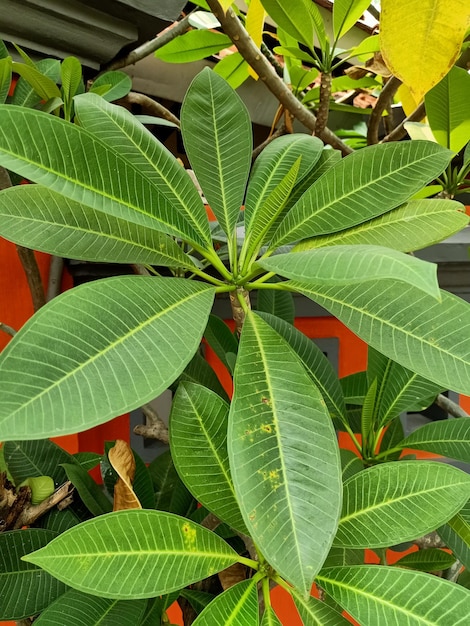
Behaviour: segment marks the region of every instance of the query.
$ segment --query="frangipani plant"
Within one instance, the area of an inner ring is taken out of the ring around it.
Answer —
[[[25,583],[27,576],[41,576],[43,584],[25,610],[21,594],[4,609],[3,618],[17,619],[42,612],[38,624],[48,624],[79,602],[88,616],[101,607],[125,601],[134,623],[149,624],[152,614],[160,621],[170,599],[190,593],[186,587],[239,563],[246,567],[246,577],[207,604],[194,623],[259,625],[258,586],[263,592],[262,626],[279,623],[270,605],[269,584],[281,584],[292,596],[304,625],[347,624],[343,609],[362,625],[466,624],[470,594],[464,587],[425,573],[385,566],[358,565],[357,550],[382,548],[417,538],[459,518],[452,528],[464,543],[470,485],[468,474],[445,464],[426,461],[387,462],[377,442],[387,425],[410,403],[428,400],[443,387],[470,394],[469,304],[439,289],[435,266],[404,253],[429,245],[463,228],[468,221],[459,204],[449,200],[408,200],[443,171],[454,154],[434,143],[422,141],[374,146],[342,159],[314,137],[294,134],[274,140],[251,167],[252,142],[249,116],[242,102],[224,80],[206,68],[192,83],[182,107],[182,131],[187,155],[220,227],[215,246],[205,207],[189,176],[172,155],[131,114],[91,93],[74,97],[75,125],[42,112],[5,105],[0,107],[0,164],[36,183],[0,192],[0,234],[22,245],[72,258],[167,268],[173,276],[120,276],[82,285],[52,300],[24,326],[0,357],[0,434],[10,472],[12,449],[45,438],[84,430],[149,401],[179,379],[170,417],[170,446],[175,466],[188,491],[228,529],[225,539],[188,516],[176,515],[151,496],[141,509],[108,513],[98,497],[85,498],[94,519],[69,521],[68,529],[11,531],[0,537],[17,556],[4,568],[9,581]],[[351,473],[350,459],[342,466],[334,424],[354,434],[342,387],[323,354],[285,319],[250,308],[250,294],[271,292],[274,312],[286,310],[294,292],[323,305],[378,351],[362,410],[362,462]],[[234,373],[234,392],[230,403],[219,388],[211,388],[202,371],[192,368],[192,381],[185,374],[205,332]],[[214,301],[221,294],[229,294],[240,340],[209,318]],[[86,494],[94,489],[68,459],[60,463]],[[403,374],[392,395],[384,379],[392,366]],[[309,595],[314,582],[331,601],[325,603]],[[463,450],[467,430],[455,434]],[[246,544],[226,540],[238,533]],[[391,457],[401,441],[391,441]],[[405,396],[411,380],[416,393]],[[396,393],[406,400],[394,403]]]

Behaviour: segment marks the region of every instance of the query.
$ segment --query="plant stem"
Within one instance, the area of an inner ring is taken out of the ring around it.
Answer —
[[[398,141],[404,138],[407,134],[405,127],[406,122],[413,122],[420,121],[426,116],[424,101],[405,119],[389,134],[384,137],[381,141],[381,143],[384,143],[392,141]]]
[[[259,568],[259,563],[255,560],[238,555],[237,560],[238,562],[243,564],[250,568],[256,570],[256,572]]]
[[[124,57],[117,58],[104,66],[103,71],[109,71],[119,69],[135,63],[140,60],[148,56],[174,39],[178,36],[183,34],[192,28],[189,21],[190,14],[178,21],[151,40],[134,49]]]
[[[368,145],[377,144],[379,141],[379,128],[383,112],[388,109],[397,90],[402,83],[402,81],[393,75],[384,86],[376,102],[375,106],[372,110],[370,117],[367,136],[367,141]]]
[[[260,79],[286,109],[312,132],[314,132],[316,123],[316,116],[300,103],[280,77],[275,72],[269,62],[254,43],[234,12],[230,7],[225,13],[218,0],[207,0],[208,5],[221,24],[224,31],[230,38],[242,56],[258,75]],[[345,144],[329,129],[325,128],[318,136],[324,142],[341,151],[344,155],[349,154],[354,151]]]
[[[160,103],[147,95],[135,92],[129,92],[129,94],[117,101],[118,104],[123,105],[136,105],[141,106],[146,113],[153,116],[164,119],[175,124],[179,129],[180,125],[180,120],[170,111]]]
[[[14,337],[15,336],[17,332],[15,329],[8,325],[1,322],[0,323],[0,330],[8,334],[12,337]]]
[[[241,333],[246,314],[251,308],[249,292],[242,287],[238,287],[235,291],[230,292],[230,301],[232,309],[233,318],[235,322],[237,332],[239,336]]]
[[[52,256],[50,265],[49,274],[48,285],[46,297],[47,303],[60,293],[61,283],[64,267],[64,258],[56,256]]]
[[[327,71],[321,73],[319,105],[317,112],[317,118],[314,133],[316,135],[320,135],[327,125],[328,119],[332,82],[332,76],[331,72],[325,72]]]
[[[37,262],[33,250],[16,244],[16,249],[24,271],[30,291],[34,310],[35,312],[41,308],[46,303],[46,299],[42,280]]]
[[[469,417],[469,415],[457,404],[445,396],[440,393],[435,399],[434,403],[445,411],[449,414],[456,418],[465,417]]]

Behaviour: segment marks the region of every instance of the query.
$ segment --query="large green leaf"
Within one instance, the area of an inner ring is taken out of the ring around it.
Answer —
[[[314,237],[301,242],[295,247],[295,251],[303,250],[325,246],[366,244],[387,247],[404,252],[410,252],[430,246],[450,236],[463,229],[468,223],[469,218],[463,212],[461,204],[451,200],[439,199],[423,199],[411,201],[383,215],[370,220],[351,228],[328,235]]]
[[[12,71],[12,61],[10,56],[4,58],[0,58],[0,103],[4,103],[6,101],[9,91],[11,83]]]
[[[258,626],[259,622],[259,613],[258,596],[256,579],[250,579],[239,583],[233,586],[218,596],[202,611],[194,622],[194,626],[212,626],[217,625],[250,626]]]
[[[347,626],[351,623],[333,608],[329,606],[325,603],[313,597],[306,599],[297,593],[293,592],[294,601],[304,626]]]
[[[325,569],[318,578],[318,583],[330,595],[356,620],[363,625],[381,624],[388,626],[463,626],[468,623],[468,610],[470,603],[470,591],[430,574],[389,567],[363,565],[361,566]]]
[[[12,70],[26,80],[31,86],[42,100],[47,101],[54,98],[61,99],[61,93],[54,80],[45,74],[41,73],[37,68],[31,65],[24,63],[12,62]]]
[[[244,196],[246,184],[251,166],[252,140],[251,122],[246,106],[225,80],[206,67],[192,82],[185,97],[181,112],[181,123],[185,148],[198,181],[211,208],[229,239],[233,237],[235,227]]]
[[[214,391],[225,400],[228,400],[228,397],[214,370],[203,356],[198,351],[196,353],[180,376],[179,381],[189,381],[201,385]]]
[[[186,519],[166,512],[145,510],[131,510],[107,514],[83,523],[67,531],[49,543],[46,547],[23,558],[29,563],[34,563],[75,589],[101,597],[119,599],[136,599],[155,596],[179,589],[228,567],[240,558],[232,548],[216,535],[202,527]]]
[[[424,425],[400,442],[397,447],[405,448],[409,448],[431,452],[447,457],[470,463],[470,418],[461,418],[459,419],[451,419],[434,422]]]
[[[208,30],[192,30],[175,38],[167,44],[156,51],[155,56],[163,61],[171,63],[186,63],[200,60],[217,53],[224,48],[229,48],[232,44],[230,38],[224,34]]]
[[[155,509],[166,511],[180,515],[188,515],[191,511],[193,507],[194,499],[191,493],[189,492],[179,476],[173,462],[170,451],[169,450],[156,457],[148,467],[155,489]]]
[[[23,441],[8,441],[4,443],[3,449],[8,470],[17,485],[30,477],[48,476],[52,477],[56,485],[63,483],[66,479],[66,475],[64,470],[61,466],[62,463],[75,463],[74,458],[62,448],[48,439],[43,440]]]
[[[236,89],[248,79],[250,75],[250,67],[248,64],[239,52],[235,52],[228,55],[218,61],[214,68],[214,72],[226,80],[233,89]]]
[[[275,272],[285,277],[307,284],[311,281],[317,285],[352,286],[360,284],[364,287],[371,281],[394,278],[412,286],[440,300],[440,293],[437,277],[437,265],[426,262],[419,259],[388,248],[369,246],[348,246],[334,246],[308,250],[296,253],[280,254],[258,262],[264,269]]]
[[[286,209],[290,209],[305,192],[309,188],[327,171],[336,163],[341,160],[341,153],[337,150],[324,148],[314,168],[300,181],[296,184],[286,205]]]
[[[123,626],[135,626],[140,623],[147,606],[147,601],[143,599],[137,600],[115,600],[100,598],[71,589],[59,598],[42,613],[36,621],[38,626],[57,626],[65,623],[69,626]]]
[[[425,185],[439,175],[449,162],[454,154],[432,142],[422,141],[392,143],[370,146],[347,156],[332,167],[311,187],[307,190],[282,221],[271,242],[271,249],[309,237],[338,231],[359,224],[399,206]]]
[[[211,244],[210,230],[206,213],[200,196],[193,182],[185,170],[165,146],[160,142],[124,108],[107,103],[104,99],[94,94],[84,94],[74,98],[76,115],[81,126],[90,132],[110,148],[115,150],[144,177],[147,182],[142,184],[152,188],[152,206],[157,205],[153,212],[164,225],[161,229],[170,234],[177,234],[199,243]],[[131,184],[132,178],[127,182]]]
[[[273,225],[279,222],[283,207],[288,200],[287,196],[278,198],[279,193],[275,193],[288,178],[292,169],[301,157],[300,162],[289,185],[284,184],[288,193],[296,182],[300,182],[314,167],[322,154],[323,144],[319,139],[303,134],[291,134],[277,138],[266,147],[257,158],[253,166],[247,191],[244,216],[246,235],[248,239],[245,246],[253,248],[253,244],[248,246],[249,242],[260,243],[273,232]]]
[[[43,308],[27,323],[3,352],[0,359],[0,428],[3,440],[40,438],[84,430],[149,401],[165,390],[182,371],[198,347],[213,300],[213,289],[202,284],[181,279],[129,276],[106,279],[83,285],[56,298]]]
[[[152,179],[139,165],[127,158],[127,154],[119,152],[119,146],[125,139],[125,135],[116,132],[114,147],[109,146],[102,140],[84,128],[39,111],[7,105],[0,105],[0,164],[35,182],[39,182],[71,199],[123,219],[185,238],[191,235],[204,245],[200,237],[179,213],[178,206],[170,207],[170,201],[159,192],[166,184],[158,179],[156,174]],[[185,171],[175,162],[175,167],[179,168],[181,176],[186,176]],[[22,128],[23,132],[18,134],[16,128]],[[89,98],[98,97],[88,93]],[[188,177],[188,190],[191,183]]]
[[[76,202],[40,185],[27,185],[13,187],[0,193],[0,235],[18,244],[55,255],[90,261],[121,263],[132,263],[176,267],[194,267],[193,261],[182,250],[172,238],[157,231],[121,219]]]
[[[453,295],[443,291],[441,302],[399,281],[385,279],[349,286],[315,286],[292,282],[291,287],[317,302],[337,317],[362,339],[387,356],[446,389],[451,389],[464,394],[470,394],[470,346],[467,339],[470,326],[470,307],[468,303]]]
[[[230,472],[227,448],[227,429],[229,405],[215,393],[201,386],[190,383],[181,383],[174,397],[170,419],[170,438],[172,455],[175,466],[181,478],[196,499],[221,519],[242,532],[247,532],[237,503]]]
[[[94,80],[90,90],[92,92],[96,91],[106,101],[111,102],[127,95],[132,88],[132,80],[129,75],[121,71],[117,71],[113,70],[102,73]]]
[[[333,7],[333,26],[335,38],[339,39],[351,29],[361,17],[370,4],[370,0],[335,0]]]
[[[411,410],[421,403],[423,408],[429,404],[429,398],[434,398],[443,390],[441,386],[427,380],[408,369],[386,357],[372,348],[368,350],[368,367],[367,374],[370,383],[376,379],[378,383],[374,414],[374,420],[379,427],[383,426],[403,412]]]
[[[53,532],[41,529],[27,529],[0,533],[0,587],[2,591],[0,595],[0,620],[19,620],[36,614],[45,608],[68,589],[65,585],[37,567],[23,561],[22,557],[33,550],[37,550],[48,544],[57,534]]]
[[[41,98],[31,85],[22,77],[20,77],[15,87],[10,103],[18,106],[32,108],[39,104],[41,100]],[[60,61],[53,59],[42,59],[36,63],[36,69],[42,74],[52,79],[55,84],[60,80]]]
[[[335,432],[320,393],[306,372],[299,358],[279,334],[254,313],[248,313],[243,328],[234,379],[234,394],[230,410],[228,440],[230,464],[235,489],[246,525],[257,546],[268,561],[280,574],[305,594],[309,593],[314,577],[327,555],[336,527],[341,499],[340,464]]]
[[[319,390],[332,418],[343,418],[345,413],[345,407],[342,390],[332,364],[312,340],[284,320],[264,312],[258,312],[259,316],[263,318],[290,346],[296,353],[315,385]]]
[[[397,463],[388,463],[372,467],[355,475],[344,484],[343,508],[335,541],[336,545],[355,548],[372,548],[385,547],[414,539],[436,529],[458,512],[470,497],[470,477],[460,470],[449,465],[428,461],[405,461]]]
[[[468,114],[468,103],[470,99],[470,76],[466,69],[455,66],[425,95],[426,114],[434,136],[439,144],[458,153],[470,140],[470,118]]]

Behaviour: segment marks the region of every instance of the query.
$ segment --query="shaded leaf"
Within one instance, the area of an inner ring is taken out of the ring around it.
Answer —
[[[342,479],[344,483],[346,481],[350,478],[356,474],[364,470],[364,466],[362,461],[353,451],[344,449],[340,449],[341,462],[342,466]]]
[[[57,98],[61,99],[61,93],[54,81],[45,74],[41,73],[36,67],[24,63],[12,62],[12,71],[18,74],[28,82],[41,99],[46,101],[53,98]]]
[[[229,367],[226,357],[227,353],[238,353],[238,341],[228,326],[220,317],[210,314],[204,336],[209,345],[218,357],[226,367]]]
[[[81,499],[90,512],[95,516],[98,516],[112,511],[112,504],[106,496],[101,488],[93,479],[86,470],[78,465],[66,464],[62,464],[67,476],[68,480],[70,480],[76,489]]]
[[[458,419],[450,419],[433,422],[422,426],[400,442],[397,447],[417,449],[435,453],[447,457],[463,461],[469,463],[470,461],[470,419],[464,418]]]
[[[41,100],[41,98],[30,84],[22,77],[20,77],[15,87],[14,92],[10,100],[10,103],[18,106],[32,108],[39,104]],[[60,61],[53,59],[42,59],[35,64],[36,69],[42,74],[50,78],[56,84],[60,79]]]
[[[191,583],[214,574],[236,562],[238,555],[222,540],[214,534],[198,525],[178,516],[158,511],[140,510],[116,512],[87,521],[63,533],[44,548],[25,557],[28,562],[36,564],[76,589],[102,597],[120,599],[135,599],[151,597],[179,589]],[[108,576],[110,570],[114,575]]]
[[[4,443],[2,447],[5,457],[5,461],[9,471],[16,485],[31,477],[48,476],[52,477],[57,487],[66,480],[66,474],[60,464],[67,463],[73,464],[76,459],[62,448],[53,442],[47,439],[45,440],[9,441]]]
[[[155,508],[161,510],[182,515],[188,515],[194,507],[195,500],[182,481],[177,472],[172,459],[170,450],[158,456],[148,467],[155,489]]]
[[[12,62],[11,57],[8,56],[4,58],[0,58],[0,103],[4,103],[7,99],[11,83],[12,71]]]
[[[98,453],[92,452],[79,452],[72,455],[75,461],[85,469],[88,471],[94,468],[100,463],[102,459],[102,455]]]
[[[0,620],[18,620],[29,617],[41,611],[67,590],[66,586],[36,566],[22,560],[23,556],[48,544],[56,535],[53,531],[38,529],[28,529],[0,533],[0,586],[2,590],[0,597]]]
[[[225,400],[228,400],[228,397],[214,370],[204,358],[197,352],[184,370],[179,379],[179,381],[187,381],[202,385],[203,386],[216,392],[219,396]]]
[[[455,563],[456,559],[453,555],[443,550],[435,548],[428,548],[430,549],[419,550],[406,555],[397,561],[396,560],[395,566],[404,567],[420,571],[431,572],[448,569]]]

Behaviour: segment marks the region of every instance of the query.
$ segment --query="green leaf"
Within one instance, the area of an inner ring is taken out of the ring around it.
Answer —
[[[130,510],[108,514],[85,522],[65,532],[42,549],[23,558],[28,562],[36,564],[77,590],[107,598],[124,599],[136,599],[155,596],[179,589],[227,568],[238,560],[238,556],[223,540],[204,528],[181,517],[160,511],[140,510]]]
[[[470,497],[470,477],[456,468],[440,463],[424,461],[403,461],[399,463],[388,463],[372,467],[357,474],[348,480],[344,486],[343,508],[334,545],[356,548],[373,548],[384,547],[415,539],[435,529],[456,514]]]
[[[180,593],[181,597],[182,597],[189,601],[194,610],[198,613],[200,612],[214,599],[214,595],[210,593],[198,591],[193,589],[183,589]]]
[[[353,79],[347,75],[343,75],[332,79],[331,88],[331,92],[334,93],[341,91],[347,91],[349,90],[377,88],[381,86],[376,79],[367,76],[359,79]],[[303,97],[301,102],[305,104],[321,100],[320,99],[320,86],[311,88]],[[363,137],[361,134],[359,137]]]
[[[72,589],[59,598],[42,613],[36,621],[38,626],[56,626],[66,621],[68,626],[116,626],[135,626],[140,623],[147,606],[147,600],[113,600],[97,597]]]
[[[7,99],[11,83],[12,71],[12,62],[11,57],[7,56],[6,58],[0,58],[0,103],[4,103]]]
[[[375,407],[377,392],[377,380],[375,379],[371,384],[364,398],[361,413],[361,430],[363,445],[368,441],[370,433],[373,427],[374,421]]]
[[[179,234],[183,239],[211,245],[210,232],[207,216],[199,194],[188,174],[166,147],[161,143],[123,107],[110,104],[94,94],[84,94],[74,99],[76,112],[80,125],[106,144],[111,149],[115,150],[144,177],[143,185],[152,193],[151,203],[159,205],[153,212],[166,225],[158,229],[171,234]]]
[[[312,582],[331,545],[340,505],[340,464],[335,432],[327,414],[325,403],[294,351],[270,326],[254,313],[248,313],[243,328],[234,379],[234,394],[230,410],[228,439],[230,464],[234,485],[245,523],[257,546],[268,561],[280,574],[305,594],[309,593]]]
[[[364,466],[362,461],[353,451],[345,449],[340,449],[341,462],[342,466],[342,478],[344,482],[356,474],[364,470]]]
[[[355,57],[361,57],[362,55],[370,57],[376,52],[380,52],[380,42],[379,35],[372,35],[365,38],[356,46],[350,51],[350,54]]]
[[[389,567],[363,565],[363,566],[331,568],[326,570],[317,578],[322,588],[330,595],[356,620],[363,624],[371,624],[371,616],[379,616],[380,623],[389,626],[464,626],[468,621],[468,608],[470,600],[470,594],[467,590],[440,578],[424,573]]]
[[[466,568],[459,576],[457,580],[457,584],[461,585],[470,590],[470,571]]]
[[[276,23],[283,30],[296,40],[306,45],[309,49],[313,49],[315,30],[320,41],[320,45],[323,49],[325,41],[325,33],[321,17],[316,6],[313,8],[307,0],[291,0],[288,6],[281,0],[262,0],[262,4],[270,16]]]
[[[343,418],[345,410],[343,395],[337,376],[332,364],[314,342],[290,324],[279,318],[264,312],[257,313],[263,319],[285,340],[298,356],[311,379],[320,392],[332,418]]]
[[[285,208],[290,209],[305,192],[309,188],[327,171],[336,163],[341,160],[341,154],[338,150],[330,149],[323,149],[318,160],[315,165],[302,180],[296,184]]]
[[[191,30],[175,38],[167,44],[156,51],[155,56],[163,61],[170,63],[186,63],[204,59],[220,52],[222,49],[231,47],[232,43],[229,37],[224,34],[207,30]]]
[[[0,59],[6,58],[9,54],[8,50],[3,40],[0,40]]]
[[[378,389],[375,407],[375,417],[378,427],[382,427],[402,412],[409,411],[423,402],[423,409],[430,397],[435,397],[443,390],[440,386],[421,377],[417,374],[377,352],[373,348],[369,348],[368,355],[368,367],[367,374],[370,382],[377,378],[378,384]]]
[[[181,111],[181,125],[185,148],[192,167],[209,205],[230,241],[233,236],[243,199],[251,165],[252,141],[251,121],[246,106],[225,80],[206,67],[192,82],[186,94]]]
[[[31,477],[48,476],[52,477],[57,486],[66,481],[66,473],[60,465],[64,463],[74,463],[74,458],[62,448],[50,440],[19,441],[8,441],[3,444],[5,459],[8,469],[16,485]]]
[[[440,292],[437,280],[437,265],[433,264],[388,248],[364,245],[349,246],[337,246],[303,251],[295,254],[290,253],[276,255],[268,259],[258,261],[259,265],[265,269],[308,285],[310,281],[318,285],[332,286],[361,285],[366,288],[368,282],[391,278],[399,280],[439,300]]]
[[[468,569],[470,568],[470,516],[469,512],[470,508],[468,502],[462,515],[462,511],[456,515],[444,525],[438,529],[438,533],[447,546],[452,550],[462,564]]]
[[[136,465],[135,476],[133,483],[133,489],[137,497],[143,508],[150,509],[155,509],[155,497],[152,477],[145,463],[139,455],[133,449],[132,451]]]
[[[111,512],[113,508],[112,502],[107,498],[102,489],[92,478],[85,469],[78,465],[64,463],[63,467],[67,475],[68,480],[70,480],[76,489],[82,501],[91,513],[96,516]]]
[[[156,491],[155,496],[156,501],[155,508],[158,509],[181,515],[186,515],[191,508],[194,501],[192,494],[188,491],[177,472],[172,459],[170,450],[157,457],[148,467]]]
[[[194,264],[171,237],[164,234],[110,215],[74,201],[40,185],[26,185],[13,187],[0,192],[0,232],[2,236],[18,244],[48,253],[75,259],[113,263],[131,263],[151,265],[194,268]]]
[[[412,433],[398,444],[398,447],[424,450],[462,461],[468,463],[470,462],[470,451],[469,447],[470,435],[470,419],[466,418],[450,419],[430,423],[423,426]]]
[[[268,313],[285,321],[292,325],[294,324],[295,314],[295,304],[292,293],[286,291],[270,290],[259,290],[257,294],[256,307],[256,311]]]
[[[100,94],[106,101],[110,102],[117,100],[126,96],[132,88],[132,81],[128,74],[121,71],[113,71],[105,72],[95,79],[90,90],[92,92],[98,92],[100,89]]]
[[[190,383],[181,383],[174,397],[170,418],[170,437],[172,457],[176,468],[181,478],[196,499],[219,518],[245,534],[246,530],[237,502],[230,473],[227,449],[227,429],[229,405],[215,393],[201,386]]]
[[[397,561],[396,560],[395,566],[404,567],[420,571],[431,572],[448,569],[455,563],[456,559],[453,555],[443,550],[435,548],[428,548],[430,549],[419,550],[406,555]]]
[[[225,400],[228,400],[228,396],[218,378],[215,372],[203,356],[197,352],[183,371],[179,379],[180,382],[187,381],[202,385],[203,386],[216,392],[219,396]]]
[[[293,592],[294,601],[304,626],[347,626],[351,623],[334,609],[323,602],[313,597],[307,599],[303,598],[300,594]]]
[[[64,59],[61,64],[62,95],[64,103],[64,112],[66,120],[70,120],[72,115],[72,100],[79,90],[82,83],[82,67],[79,60],[75,57],[71,56]]]
[[[364,562],[364,550],[356,550],[332,546],[324,563],[323,568],[350,565],[362,565]]]
[[[470,99],[470,76],[466,69],[454,66],[425,96],[426,113],[431,129],[436,140],[439,144],[456,152],[460,151],[470,140],[470,119],[468,115],[468,103]]]
[[[404,202],[426,184],[438,176],[450,161],[452,153],[431,142],[421,141],[399,142],[369,146],[344,158],[332,167],[311,187],[303,195],[286,216],[275,233],[270,248],[273,249],[285,244],[316,235],[327,234],[357,225],[379,215],[383,214]]]
[[[438,199],[413,200],[383,215],[367,221],[357,226],[328,235],[319,236],[300,242],[293,251],[298,251],[325,246],[366,244],[387,247],[404,252],[415,251],[432,245],[462,230],[468,223],[469,219],[462,210],[462,205],[452,200]]]
[[[235,626],[258,626],[259,622],[259,613],[257,583],[256,579],[251,579],[240,582],[234,585],[219,595],[202,611],[194,622],[194,626],[213,626],[216,624],[232,624]]]
[[[236,354],[238,351],[238,342],[234,335],[225,322],[220,317],[211,314],[205,331],[204,336],[209,345],[216,354],[217,356],[228,369],[229,366],[226,357],[227,353],[232,353]]]
[[[40,103],[41,98],[30,84],[24,78],[20,77],[15,87],[13,95],[10,100],[11,104],[24,107],[34,107]],[[35,67],[41,74],[51,79],[55,85],[60,79],[60,62],[55,59],[42,59],[36,63]]]
[[[470,308],[468,303],[453,295],[443,291],[441,302],[399,281],[386,279],[379,281],[371,281],[366,284],[340,287],[305,286],[301,283],[290,283],[291,287],[317,302],[337,317],[362,339],[387,356],[446,389],[451,389],[464,394],[470,394],[470,347],[467,340],[467,329],[470,325]],[[403,311],[413,310],[413,315],[403,318]]]
[[[53,531],[56,535],[64,532],[70,528],[89,518],[89,515],[85,516],[79,515],[76,511],[76,500],[73,508],[69,507],[61,511],[56,508],[51,510],[45,515],[40,518],[37,523],[42,528]],[[83,506],[81,502],[78,505]]]
[[[370,0],[335,0],[333,7],[333,25],[334,35],[337,40],[348,32],[353,27],[370,5]]]
[[[182,371],[199,345],[213,299],[213,289],[185,279],[128,276],[106,279],[83,285],[59,296],[46,305],[26,324],[2,353],[0,360],[0,421],[3,440],[55,436],[84,430],[141,405],[162,393]],[[110,382],[114,391],[110,396]]]
[[[95,467],[101,462],[102,458],[102,454],[97,453],[93,452],[78,452],[72,455],[74,460],[82,467],[88,471]]]
[[[38,550],[47,544],[57,535],[53,531],[39,529],[27,529],[0,533],[0,586],[2,590],[0,597],[0,620],[20,620],[31,616],[41,611],[67,590],[66,586],[36,566],[23,562],[22,557],[33,550]]]
[[[339,380],[344,397],[345,404],[349,404],[362,406],[366,393],[367,395],[368,385],[367,372],[359,372],[343,377]]]
[[[254,162],[246,195],[244,216],[246,235],[248,239],[244,245],[250,258],[252,251],[256,252],[263,241],[272,235],[274,227],[278,224],[283,213],[283,208],[288,199],[288,195],[295,183],[301,181],[314,167],[322,153],[323,145],[319,139],[303,134],[290,134],[278,138],[271,142],[261,153]]]
[[[17,73],[28,82],[42,100],[48,100],[52,98],[61,98],[61,93],[54,81],[35,67],[25,64],[16,62],[12,62],[12,71]]]
[[[261,622],[261,626],[282,626],[282,625],[272,607],[270,606],[265,608]]]
[[[247,63],[239,52],[235,52],[226,56],[219,61],[217,63],[214,68],[214,72],[226,80],[233,89],[236,89],[246,81],[250,75],[248,62]]]

